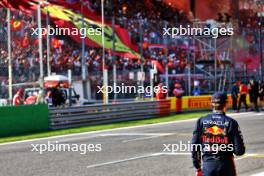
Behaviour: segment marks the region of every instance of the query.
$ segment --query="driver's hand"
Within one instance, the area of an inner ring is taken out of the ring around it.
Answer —
[[[201,169],[197,169],[196,174],[196,176],[202,176],[202,170]]]

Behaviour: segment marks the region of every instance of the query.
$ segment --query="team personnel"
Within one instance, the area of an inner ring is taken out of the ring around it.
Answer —
[[[182,97],[184,93],[184,91],[180,83],[175,83],[174,87],[175,87],[173,91],[174,96],[175,94],[176,100],[176,105],[175,110],[176,108],[176,113],[181,113],[182,109],[181,106],[182,108]]]
[[[46,105],[47,103],[50,108],[53,104],[51,103],[53,103],[52,96],[52,92],[49,90],[46,95],[45,98]]]
[[[28,93],[28,97],[26,98],[24,103],[28,105],[36,104],[38,94],[36,93],[38,92],[32,92],[34,93],[30,92]]]
[[[232,88],[231,92],[232,102],[232,107],[233,111],[237,112],[237,103],[239,91],[238,83],[236,82],[234,82]]]
[[[249,88],[249,93],[251,106],[251,110],[256,110],[254,111],[259,112],[258,104],[259,90],[259,85],[257,81],[251,80],[250,79]]]
[[[246,85],[247,84],[241,83],[240,82],[239,91],[240,94],[238,106],[238,111],[240,111],[241,105],[243,103],[246,109],[246,111],[248,110],[248,106],[246,100],[247,95],[248,91],[248,89]]]
[[[260,85],[259,96],[261,105],[261,109],[263,112],[264,108],[264,83],[263,81]]]
[[[23,89],[19,89],[15,95],[14,95],[12,104],[14,105],[12,106],[16,106],[23,105],[23,98],[24,90]]]
[[[58,83],[56,87],[52,88],[51,90],[52,104],[54,107],[61,106],[65,105],[66,99],[64,94],[60,88],[61,83]]]
[[[210,176],[236,176],[236,171],[234,161],[234,154],[238,156],[245,154],[245,147],[242,135],[237,121],[225,115],[225,111],[227,102],[227,95],[221,92],[217,92],[212,96],[211,105],[212,103],[213,112],[205,117],[202,117],[197,121],[195,129],[193,133],[192,144],[192,157],[194,166],[197,170],[197,175]]]
[[[166,99],[167,92],[168,91],[164,88],[163,83],[159,83],[158,86],[158,88],[156,94],[156,99],[159,100]]]

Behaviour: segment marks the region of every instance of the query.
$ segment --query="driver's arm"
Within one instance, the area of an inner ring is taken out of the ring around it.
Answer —
[[[201,167],[201,142],[200,138],[201,140],[201,135],[202,131],[200,130],[202,130],[200,126],[200,119],[198,119],[196,123],[196,124],[195,128],[193,132],[192,143],[192,156],[193,164],[196,169],[200,169]]]
[[[236,120],[233,120],[232,127],[233,142],[234,152],[235,155],[240,156],[244,154],[245,152],[245,146],[242,134],[240,130],[240,128]]]

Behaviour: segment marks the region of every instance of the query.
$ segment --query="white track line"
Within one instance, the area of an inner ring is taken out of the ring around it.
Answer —
[[[251,156],[245,155],[244,156],[238,157],[233,160],[237,160],[235,161],[245,159]]]
[[[158,155],[162,155],[175,156],[184,155],[182,156],[187,156],[191,155],[191,152],[163,152],[159,153],[155,153]]]
[[[140,137],[132,139],[124,140],[121,142],[124,143],[130,142],[143,140],[156,138],[161,137],[174,135],[176,133],[141,133],[144,134],[153,134],[145,137]]]
[[[147,137],[141,137],[144,138],[149,138],[155,136],[153,137],[166,136],[173,135],[175,133],[106,133],[102,134],[89,136],[81,136],[77,138],[63,138],[55,141],[62,142],[67,142],[79,140],[88,139],[98,138],[105,137],[123,136],[149,136]],[[1,147],[1,143],[0,145]]]
[[[147,137],[141,137],[132,139],[124,140],[121,142],[124,143],[138,141],[150,139],[169,136],[175,135],[178,136],[192,136],[192,133],[166,133],[162,134],[161,132],[160,134],[156,133],[159,135],[155,135]]]
[[[183,156],[187,155],[191,155],[191,153],[187,153],[179,152],[178,153],[174,152],[175,153],[158,153],[148,154],[140,156],[128,158],[120,160],[116,160],[108,162],[98,164],[90,165],[87,166],[88,169],[91,168],[101,167],[104,166],[116,164],[124,162],[126,162],[140,159],[152,157],[164,155],[185,155]]]
[[[252,176],[264,176],[264,172],[260,172],[262,173],[259,173],[251,175]]]
[[[242,156],[238,157],[236,157],[235,160],[241,160],[247,158],[253,157],[254,159],[254,157],[263,156],[264,158],[264,155],[263,154],[253,153],[247,153]],[[159,153],[156,153],[156,155],[173,155],[171,156],[176,155],[191,155],[191,152],[163,152]]]
[[[137,141],[143,140],[156,138],[164,136],[169,136],[167,135],[159,135],[155,136],[151,136],[138,138],[136,138],[127,140],[123,140],[122,143],[132,142]]]
[[[172,121],[168,122],[164,122],[153,124],[149,124],[137,126],[125,127],[118,128],[112,129],[101,130],[88,132],[84,132],[71,134],[54,136],[42,138],[25,140],[18,141],[5,143],[0,144],[0,146],[10,145],[14,144],[18,144],[22,143],[31,142],[37,141],[54,139],[70,137],[75,137],[84,135],[95,134],[106,132],[112,132],[120,130],[134,129],[137,128],[152,127],[159,126],[172,124],[176,124],[180,123],[196,121],[199,118],[192,118],[194,119],[182,120]],[[243,117],[246,115],[252,113],[250,112],[245,112],[241,113],[231,113],[226,115],[233,116],[240,116],[236,118],[239,118]],[[261,114],[263,114],[262,112]]]
[[[116,164],[124,162],[126,162],[139,159],[146,158],[150,157],[157,156],[157,154],[148,154],[146,155],[145,155],[134,157],[129,158],[125,159],[112,161],[99,164],[96,164],[87,166],[87,168],[92,168],[104,166],[109,165]]]
[[[160,136],[171,135],[175,133],[110,133],[108,134],[102,134],[99,136]]]
[[[192,154],[189,152],[161,152],[159,153],[147,154],[145,155],[133,157],[120,160],[116,160],[108,162],[98,164],[90,165],[87,166],[88,169],[91,168],[101,167],[104,166],[116,164],[124,162],[126,162],[141,159],[150,157],[161,156],[163,155],[168,156],[189,156]],[[245,155],[241,157],[235,158],[235,160],[239,160],[247,158],[252,156],[256,156],[260,154],[245,154]],[[259,175],[253,175],[256,176],[261,176]]]

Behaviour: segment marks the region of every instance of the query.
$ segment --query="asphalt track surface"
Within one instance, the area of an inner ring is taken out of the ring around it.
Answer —
[[[131,127],[119,129],[85,133],[56,137],[4,144],[0,144],[0,175],[3,176],[185,176],[195,175],[190,156],[190,152],[171,152],[165,149],[164,144],[179,144],[181,141],[186,144],[191,140],[192,132],[196,119],[135,127]],[[256,176],[264,175],[264,113],[260,113],[248,112],[250,113],[232,114],[231,116],[238,120],[246,143],[247,151],[244,156],[235,159],[238,175],[245,176],[259,174]],[[32,151],[37,144],[46,144],[49,142],[53,143],[75,145],[88,144],[101,144],[101,151],[97,152],[89,152],[85,154],[81,154],[77,151],[64,152],[60,151],[54,152],[45,152],[41,154],[35,151]]]

